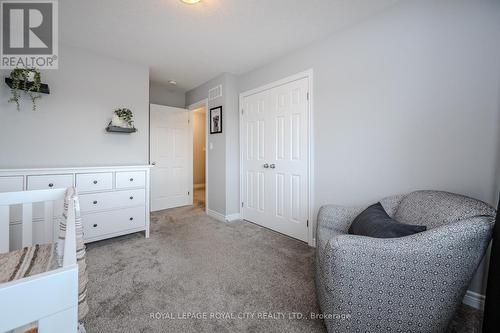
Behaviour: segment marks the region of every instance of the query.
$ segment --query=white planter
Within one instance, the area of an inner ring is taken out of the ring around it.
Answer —
[[[35,74],[34,72],[29,72],[27,76],[27,80],[30,82],[34,82]]]
[[[115,126],[124,128],[128,128],[130,127],[129,123],[115,114],[114,116],[113,114],[112,120],[111,122],[113,126]]]

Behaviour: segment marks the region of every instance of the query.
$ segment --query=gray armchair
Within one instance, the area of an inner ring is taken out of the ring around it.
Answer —
[[[432,191],[417,191],[409,194],[386,198],[380,201],[389,215],[402,223],[427,225],[428,231],[401,238],[381,239],[346,234],[350,224],[365,207],[352,208],[329,205],[321,208],[318,216],[316,260],[316,287],[320,307],[325,316],[325,323],[329,332],[444,332],[463,298],[471,279],[481,260],[489,243],[494,222],[495,210],[485,203],[471,198],[446,192]]]

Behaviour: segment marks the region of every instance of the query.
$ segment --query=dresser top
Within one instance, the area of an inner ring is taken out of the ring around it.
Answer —
[[[124,165],[120,166],[98,166],[94,167],[90,166],[82,167],[62,167],[46,168],[48,167],[40,168],[24,168],[0,169],[0,175],[19,174],[28,174],[41,173],[45,174],[50,173],[57,173],[66,172],[70,173],[79,172],[92,172],[115,171],[119,171],[142,170],[149,169],[153,167],[153,165]]]

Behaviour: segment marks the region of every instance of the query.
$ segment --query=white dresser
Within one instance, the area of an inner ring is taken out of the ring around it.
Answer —
[[[85,241],[90,242],[141,231],[145,231],[145,236],[149,238],[149,201],[150,165],[144,166],[132,166],[75,168],[19,169],[0,169],[0,192],[63,188],[70,186],[76,186],[79,196],[84,232]],[[11,211],[10,235],[12,247],[18,249],[20,242],[20,229],[21,207],[13,207]],[[40,243],[53,241],[51,240],[43,239],[43,209],[34,205],[34,241]],[[54,237],[58,226],[54,225]],[[59,215],[63,212],[54,212]]]

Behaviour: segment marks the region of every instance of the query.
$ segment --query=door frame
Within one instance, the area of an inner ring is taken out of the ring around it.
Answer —
[[[209,129],[208,127],[209,123],[209,119],[208,98],[205,98],[188,106],[187,108],[191,115],[190,119],[192,119],[192,112],[193,110],[203,106],[205,109],[205,212],[207,211],[209,206],[208,197],[208,173],[209,175],[208,168],[209,168],[208,163],[208,151],[209,151],[208,147]],[[191,135],[193,135],[193,131],[191,128]],[[194,187],[193,189],[193,200],[194,198]],[[194,159],[193,162],[194,165]]]
[[[284,78],[258,87],[250,90],[245,91],[239,94],[239,127],[240,141],[239,145],[240,153],[240,213],[241,219],[244,219],[242,208],[243,202],[243,183],[244,179],[243,174],[243,138],[242,134],[243,101],[244,98],[254,94],[258,93],[295,81],[305,78],[308,78],[308,90],[309,94],[308,113],[308,172],[308,191],[307,195],[308,199],[307,207],[308,223],[307,229],[308,239],[308,245],[315,248],[316,242],[314,236],[314,232],[316,225],[316,220],[314,217],[314,153],[313,149],[314,145],[313,124],[314,97],[313,90],[313,68]]]

